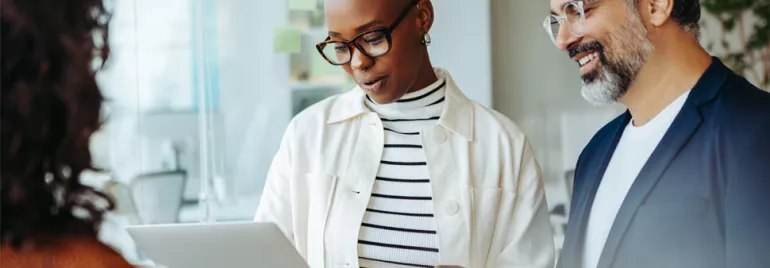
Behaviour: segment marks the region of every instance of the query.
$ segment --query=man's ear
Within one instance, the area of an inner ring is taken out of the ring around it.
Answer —
[[[428,33],[432,27],[434,20],[434,9],[431,0],[419,0],[417,5],[418,9],[418,19],[417,21],[419,29],[424,33]]]
[[[649,12],[649,23],[656,27],[659,27],[666,23],[671,17],[672,12],[675,4],[673,0],[642,0],[642,3],[647,6],[646,12]],[[645,10],[644,8],[641,10]]]

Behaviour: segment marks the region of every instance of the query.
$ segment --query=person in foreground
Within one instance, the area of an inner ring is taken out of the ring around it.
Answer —
[[[324,7],[330,36],[317,46],[320,53],[329,63],[340,66],[359,84],[353,90],[317,103],[295,117],[290,124],[269,172],[263,196],[254,220],[276,223],[312,267],[390,267],[397,265],[412,267],[433,267],[439,265],[459,265],[465,267],[553,267],[554,247],[539,168],[526,138],[515,124],[505,117],[466,98],[446,70],[432,67],[428,54],[429,34],[434,18],[432,2],[427,0],[327,0]]]
[[[107,34],[109,16],[100,0],[2,0],[0,10],[2,25],[2,126],[2,166],[0,186],[2,210],[0,218],[0,267],[114,268],[131,267],[117,252],[97,240],[97,230],[105,212],[112,208],[112,202],[103,194],[80,183],[80,173],[92,169],[88,138],[100,127],[100,111],[103,98],[96,83],[93,62],[103,62],[108,57]]]
[[[770,267],[770,143],[770,94],[759,89],[727,68],[719,59],[711,57],[698,43],[700,9],[699,0],[645,0],[579,1],[551,0],[552,15],[547,17],[544,25],[557,46],[579,64],[583,96],[592,103],[622,102],[629,110],[603,127],[587,145],[577,163],[571,209],[565,243],[559,262],[560,267],[606,268],[611,267],[701,268],[718,267]]]

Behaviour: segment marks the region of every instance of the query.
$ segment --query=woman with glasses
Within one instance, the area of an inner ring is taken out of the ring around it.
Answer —
[[[276,223],[312,267],[431,267],[443,265],[458,265],[466,267],[552,267],[554,255],[553,241],[539,168],[525,136],[509,119],[470,100],[462,94],[447,70],[432,67],[426,47],[431,43],[429,32],[435,14],[430,0],[327,0],[324,7],[330,36],[316,46],[319,52],[329,63],[343,68],[359,85],[348,93],[329,98],[305,110],[291,122],[269,172],[256,220]]]

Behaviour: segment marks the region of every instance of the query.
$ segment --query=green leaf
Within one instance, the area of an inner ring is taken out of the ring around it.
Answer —
[[[758,38],[754,38],[757,36],[755,35],[756,36],[752,36],[747,45],[748,50],[751,51],[756,50],[760,50],[767,46],[769,43]]]
[[[701,3],[701,7],[705,10],[710,13],[717,13],[715,12],[719,9],[716,8],[716,0],[702,0]]]
[[[723,25],[726,31],[728,32],[732,32],[735,28],[737,23],[736,18],[735,16],[730,16],[732,17],[729,17],[723,21]]]

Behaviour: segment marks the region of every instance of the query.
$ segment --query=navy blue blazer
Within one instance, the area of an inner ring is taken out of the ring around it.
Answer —
[[[632,268],[636,267],[665,268],[698,268],[721,267],[739,268],[770,267],[770,93],[762,91],[728,69],[715,57],[712,63],[692,90],[682,109],[641,171],[624,200],[612,226],[598,264],[599,268]],[[572,202],[565,242],[558,266],[564,268],[578,268],[582,266],[584,239],[588,216],[598,187],[609,162],[625,128],[632,117],[626,112],[602,128],[587,145],[579,158],[575,173]]]

